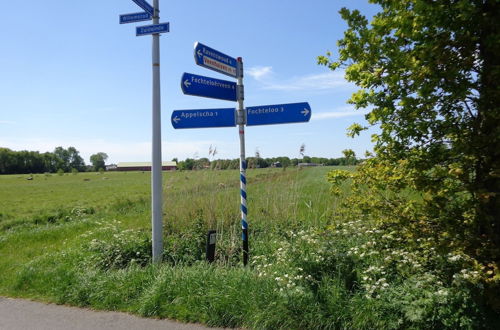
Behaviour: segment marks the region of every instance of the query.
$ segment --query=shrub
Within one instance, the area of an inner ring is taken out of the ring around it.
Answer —
[[[119,222],[115,221],[110,224],[104,226],[98,232],[99,238],[94,238],[84,246],[85,250],[89,252],[87,262],[90,265],[99,269],[117,269],[124,268],[132,264],[144,266],[150,262],[151,258],[151,237],[145,231],[132,229],[122,230],[118,227]]]

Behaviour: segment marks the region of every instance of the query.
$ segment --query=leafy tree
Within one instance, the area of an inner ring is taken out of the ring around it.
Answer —
[[[379,125],[381,133],[374,135],[376,157],[367,162],[364,173],[385,182],[390,182],[392,188],[400,191],[409,188],[419,191],[423,200],[417,222],[428,226],[427,233],[439,233],[439,239],[450,247],[460,246],[486,265],[490,260],[498,266],[500,258],[500,62],[500,2],[496,0],[403,0],[399,1],[371,0],[382,8],[370,23],[358,10],[341,9],[340,14],[349,26],[340,42],[338,59],[331,59],[332,53],[319,57],[317,62],[332,69],[345,68],[346,78],[361,87],[348,101],[358,108],[370,108],[366,118],[370,125]],[[359,124],[353,124],[349,129],[349,135],[354,136],[366,128]],[[384,169],[377,172],[369,171],[369,167]]]
[[[336,166],[340,165],[340,161],[339,159],[335,159],[331,158],[333,159],[329,159],[326,165],[331,166]]]
[[[351,149],[346,149],[342,151],[342,152],[344,156],[346,165],[354,165],[356,160],[356,156],[354,151]]]
[[[0,148],[0,174],[8,174],[12,173],[11,171],[11,167],[13,162],[14,156],[14,152],[11,150],[7,148]]]
[[[105,162],[108,158],[108,156],[106,153],[102,152],[99,152],[90,156],[90,161],[92,164],[94,171],[99,171],[99,169],[104,169],[105,167]]]
[[[280,162],[282,166],[282,167],[286,168],[290,166],[291,165],[291,161],[289,157],[277,157],[276,161]]]
[[[50,152],[46,152],[41,155],[42,160],[44,169],[44,172],[49,172],[53,173],[56,172],[57,168],[57,162],[56,158],[54,154]]]
[[[85,163],[83,159],[80,155],[78,150],[77,149],[73,147],[68,147],[67,151],[69,155],[69,167],[78,171],[84,171],[85,169]]]
[[[208,158],[204,157],[197,159],[194,162],[193,168],[199,170],[203,169],[210,166],[210,161]]]
[[[228,170],[229,169],[239,169],[240,167],[240,160],[238,159],[234,159],[229,162]]]
[[[178,164],[178,168],[181,170],[192,170],[195,164],[195,160],[190,158],[188,158],[184,161],[180,161]]]
[[[41,154],[37,151],[15,151],[5,148],[0,148],[0,174],[33,173],[56,172],[59,168],[64,172],[70,171],[72,167],[78,170],[84,170],[85,166],[83,159],[79,156],[79,152],[73,147],[69,147],[67,150],[62,147],[57,147],[52,153],[48,152]]]
[[[303,156],[302,162],[305,163],[311,163],[311,157],[307,156]]]
[[[61,169],[65,172],[69,172],[70,168],[70,156],[71,158],[69,151],[65,149],[61,146],[57,147],[56,147],[53,153],[54,153],[56,162],[56,167],[58,170]]]
[[[343,150],[342,151],[342,152],[345,158],[349,159],[351,158],[355,158],[355,152],[351,149],[345,149]]]

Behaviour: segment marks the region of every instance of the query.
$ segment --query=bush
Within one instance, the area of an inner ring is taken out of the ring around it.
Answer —
[[[151,237],[145,231],[132,229],[122,230],[118,227],[119,222],[115,221],[113,223],[106,225],[98,231],[99,238],[94,238],[83,247],[88,253],[87,263],[96,268],[104,270],[111,269],[121,269],[133,264],[143,266],[147,265],[150,261],[152,252],[151,243]]]

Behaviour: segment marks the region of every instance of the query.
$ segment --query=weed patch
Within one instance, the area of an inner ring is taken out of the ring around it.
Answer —
[[[88,257],[87,261],[89,265],[102,270],[115,269],[122,269],[130,265],[134,265],[145,266],[150,262],[152,253],[150,236],[143,230],[139,230],[129,229],[123,230],[116,226],[116,221],[99,229],[97,235],[100,238],[94,238],[88,243],[84,245],[84,249],[88,252]]]

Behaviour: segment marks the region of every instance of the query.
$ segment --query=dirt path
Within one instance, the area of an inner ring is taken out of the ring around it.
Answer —
[[[124,313],[116,312],[102,312],[72,307],[41,303],[20,299],[15,299],[0,297],[0,330],[65,330],[69,329],[74,330],[115,330],[122,329],[133,330],[137,329],[144,330],[190,330],[211,329],[197,324],[185,324],[167,320],[146,319]]]

